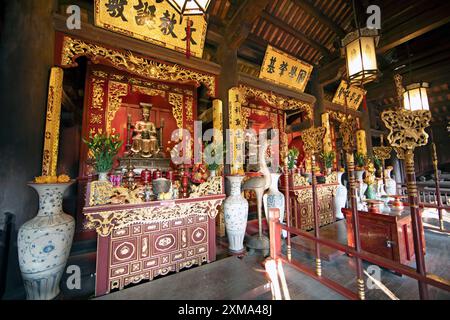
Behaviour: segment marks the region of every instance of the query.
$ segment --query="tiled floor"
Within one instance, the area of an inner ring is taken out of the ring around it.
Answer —
[[[99,299],[196,299],[200,300],[205,299],[271,299],[272,295],[261,263],[264,259],[260,256],[247,256],[242,259],[235,257],[228,257],[226,250],[226,239],[218,239],[218,261],[216,262],[135,286],[117,293],[113,293]],[[290,267],[285,265],[284,269],[289,290],[292,299],[342,299],[344,298],[307,276]],[[427,254],[426,259],[427,271],[450,280],[450,236],[426,231]],[[94,298],[95,274],[95,253],[84,253],[70,258],[69,264],[77,265],[81,268],[82,278],[80,290],[68,290],[65,282],[68,275],[62,280],[62,293],[59,299],[85,299]],[[345,254],[331,261],[322,261],[324,275],[355,291],[355,269],[354,260]],[[401,277],[381,268],[380,273],[382,283],[399,299],[418,299],[417,282],[407,277]],[[308,251],[295,249],[293,253],[293,258],[312,268],[314,267],[314,257]],[[376,287],[366,291],[366,299],[377,300],[390,298]],[[450,293],[438,289],[430,288],[430,295],[432,299],[450,299]],[[370,265],[365,263],[363,268],[368,269]]]

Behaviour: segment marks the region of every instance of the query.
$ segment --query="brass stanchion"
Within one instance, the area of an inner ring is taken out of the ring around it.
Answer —
[[[339,131],[343,139],[343,148],[346,153],[347,170],[350,189],[350,200],[352,211],[353,230],[355,243],[355,251],[359,253],[361,250],[361,244],[359,230],[359,219],[357,207],[357,191],[355,175],[354,151],[355,149],[355,131],[357,127],[355,119],[350,116],[347,116],[340,125]],[[365,300],[365,288],[362,261],[359,257],[355,257],[358,289],[358,295],[361,300]]]
[[[323,147],[323,140],[327,130],[323,127],[314,128],[314,127],[304,131],[302,134],[302,139],[304,143],[304,149],[307,155],[311,156],[311,166],[312,176],[311,180],[312,190],[312,200],[313,206],[314,224],[315,228],[314,232],[316,238],[320,238],[320,230],[319,232],[320,224],[320,217],[318,211],[317,186],[317,181],[315,173],[316,169],[316,155],[322,151]],[[322,276],[322,271],[320,249],[320,245],[315,241],[316,267],[316,273],[318,276]]]
[[[290,202],[289,179],[288,155],[288,148],[286,143],[283,150],[282,155],[283,160],[284,187],[285,203],[286,223],[288,228],[292,227],[291,226],[291,217]],[[292,259],[292,253],[291,238],[289,230],[287,233],[286,245],[287,247],[287,258],[290,263]]]
[[[424,130],[429,126],[431,119],[431,113],[428,111],[409,111],[402,109],[397,110],[390,110],[382,112],[382,119],[386,126],[390,132],[388,139],[392,146],[403,149],[405,158],[408,199],[409,199],[412,228],[417,269],[417,272],[423,276],[426,276],[426,269],[423,249],[422,224],[418,202],[418,196],[415,172],[414,163],[414,151],[416,147],[423,146],[428,143],[428,135]],[[429,299],[428,291],[426,283],[419,281],[419,294],[421,299]]]
[[[433,141],[432,146],[432,159],[434,170],[435,175],[436,195],[436,199],[438,207],[439,225],[440,232],[441,231],[445,231],[443,215],[442,210],[442,201],[440,189],[439,175],[438,168],[438,159],[436,147],[435,143]]]
[[[426,270],[423,246],[423,236],[422,232],[423,228],[419,206],[418,194],[416,181],[414,159],[414,148],[427,145],[429,136],[424,129],[429,128],[432,117],[431,112],[427,110],[410,111],[403,108],[403,102],[402,97],[403,93],[402,78],[399,74],[394,76],[400,107],[396,110],[387,110],[382,113],[381,117],[385,125],[390,132],[387,138],[391,146],[397,149],[397,153],[403,153],[406,169],[407,190],[410,209],[416,265],[417,272],[422,276],[426,276]],[[421,299],[429,299],[427,284],[419,280],[419,295]]]

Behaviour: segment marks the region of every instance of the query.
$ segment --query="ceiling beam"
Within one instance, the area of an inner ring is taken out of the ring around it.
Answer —
[[[272,24],[285,32],[307,44],[320,52],[324,56],[330,56],[330,51],[319,43],[311,39],[304,34],[290,26],[286,22],[271,14],[264,10],[261,14],[262,18]]]
[[[431,10],[423,10],[421,14],[414,19],[410,19],[399,25],[393,29],[389,30],[387,34],[382,35],[380,43],[376,53],[383,53],[402,44],[418,37],[437,28],[450,22],[450,3],[448,2],[438,6]]]
[[[362,117],[362,113],[361,112],[357,110],[353,110],[349,108],[345,108],[344,106],[334,103],[330,101],[325,100],[324,102],[324,106],[326,110],[340,112],[345,114],[346,113],[351,115],[357,118],[361,118]]]
[[[313,16],[320,22],[325,25],[330,29],[340,38],[344,38],[346,34],[343,28],[342,28],[330,18],[325,15],[317,8],[312,4],[309,2],[305,0],[294,0],[293,2],[308,14]]]
[[[241,6],[237,10],[233,17],[230,20],[225,29],[224,36],[228,47],[232,49],[238,49],[244,42],[247,38],[254,22],[265,8],[269,2],[269,0],[244,0]]]
[[[379,46],[377,50],[377,54],[382,54],[389,50],[394,48],[408,41],[410,41],[441,26],[449,22],[450,22],[450,3],[442,4],[432,10],[422,10],[422,13],[414,19],[410,19],[384,34],[382,34]],[[327,84],[340,77],[342,72],[342,68],[345,68],[345,59],[341,58],[338,58],[321,68],[321,73],[319,80],[322,85]]]
[[[414,79],[420,79],[423,81],[429,82],[432,88],[436,83],[440,83],[450,81],[450,65],[445,65],[437,64],[432,67],[428,66],[420,70],[414,72]],[[367,101],[370,101],[388,98],[397,98],[397,95],[393,78],[389,79],[385,77],[385,81],[376,85],[375,84],[368,89]],[[404,83],[405,86],[409,83]],[[404,78],[404,82],[406,81]]]

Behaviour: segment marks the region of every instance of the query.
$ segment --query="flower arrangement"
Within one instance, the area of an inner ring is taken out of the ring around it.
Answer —
[[[94,159],[95,163],[95,168],[98,173],[109,172],[112,168],[114,163],[114,159],[117,155],[123,143],[119,138],[119,135],[108,135],[96,133],[94,136],[90,135],[88,140],[83,139],[83,141],[88,147]]]
[[[372,161],[369,160],[366,169],[366,177],[364,181],[365,183],[369,185],[373,185],[375,182],[375,167]]]
[[[39,184],[58,184],[69,183],[71,180],[69,176],[64,174],[57,176],[41,176],[35,177],[34,182],[34,183]]]
[[[224,163],[224,159],[226,152],[227,151],[223,148],[223,144],[215,143],[211,143],[209,144],[205,143],[204,148],[204,159],[206,163],[207,167],[209,171],[215,171]]]
[[[288,154],[288,168],[291,170],[295,168],[296,162],[300,153],[298,149],[294,147],[294,148],[289,149]]]
[[[322,160],[325,167],[326,168],[328,169],[333,167],[333,163],[335,159],[335,155],[334,151],[331,151],[327,152],[322,152],[320,156]]]
[[[363,170],[366,165],[367,161],[367,156],[362,153],[356,153],[355,156],[355,163],[357,168],[361,170]]]

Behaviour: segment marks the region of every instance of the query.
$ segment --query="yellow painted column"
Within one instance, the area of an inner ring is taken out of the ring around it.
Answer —
[[[62,99],[64,70],[58,67],[53,67],[51,70],[48,93],[46,122],[44,146],[42,168],[42,176],[57,176],[57,171],[58,152],[59,144],[60,122]]]
[[[359,130],[356,132],[357,148],[357,152],[364,155],[367,155],[368,151],[367,150],[366,133],[365,130]]]
[[[240,93],[239,88],[231,88],[229,91],[229,104],[230,102],[229,114],[230,124],[229,122],[230,134],[230,149],[232,150],[231,169],[231,174],[236,175],[242,173],[244,165],[244,132],[242,126],[242,117],[241,106]]]
[[[333,151],[331,133],[331,127],[330,123],[329,114],[328,113],[324,113],[321,115],[322,119],[322,127],[326,128],[326,132],[323,143],[323,149],[325,153],[328,153]]]

